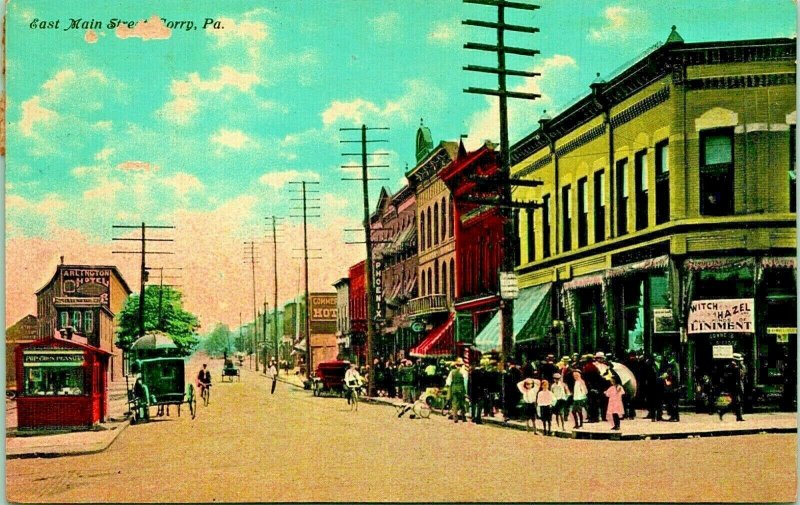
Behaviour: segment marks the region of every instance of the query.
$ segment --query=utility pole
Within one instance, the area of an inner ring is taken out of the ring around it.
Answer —
[[[463,70],[496,74],[498,79],[498,89],[475,88],[471,87],[463,90],[468,93],[497,96],[499,100],[500,132],[500,156],[499,177],[493,181],[500,194],[499,201],[494,201],[489,205],[498,205],[503,217],[503,229],[504,233],[502,273],[513,273],[515,266],[514,246],[516,238],[511,212],[512,206],[527,205],[513,202],[511,188],[515,182],[510,179],[510,151],[508,133],[508,122],[507,99],[512,98],[533,100],[539,98],[540,94],[507,91],[506,79],[508,75],[522,77],[538,77],[540,73],[508,69],[506,65],[506,54],[536,57],[541,51],[505,45],[505,35],[507,31],[534,34],[539,32],[539,28],[505,23],[505,8],[529,11],[538,10],[539,6],[516,1],[500,0],[462,0],[467,4],[497,7],[497,22],[466,20],[461,24],[493,29],[496,29],[497,45],[470,43],[464,45],[465,49],[493,52],[497,54],[497,68],[471,65],[465,66]],[[513,299],[502,299],[500,304],[501,318],[501,356],[500,369],[504,370],[513,346]],[[530,204],[530,209],[535,208],[537,204]]]
[[[265,292],[263,304],[262,323],[262,330],[263,352],[263,370],[265,374],[267,370],[267,358],[268,354],[267,343],[267,311],[266,292]]]
[[[179,276],[164,276],[164,270],[183,270],[179,267],[147,267],[147,272],[158,270],[159,272],[159,295],[157,323],[157,327],[163,331],[162,324],[163,290],[164,286],[172,288],[181,286],[178,284],[164,284],[164,279],[171,280],[179,279]]]
[[[243,341],[242,328],[242,314],[240,310],[239,317],[240,322],[239,327],[239,341],[240,345],[244,345]]]
[[[273,332],[275,359],[277,365],[279,361],[278,324],[278,279],[277,256],[277,235],[276,220],[281,219],[273,215],[266,218],[271,221],[271,224],[273,252],[273,267],[274,289]]]
[[[253,355],[255,353],[255,372],[259,371],[257,348],[258,321],[256,295],[255,272],[255,266],[258,261],[255,248],[256,244],[256,240],[252,240],[248,241],[244,241],[246,256],[249,251],[249,258],[245,258],[245,263],[249,261],[251,267],[252,277],[252,290],[253,312],[253,333],[251,336],[251,343],[250,366],[252,369]]]
[[[367,140],[367,130],[388,130],[388,127],[370,128],[362,124],[361,128],[340,128],[340,131],[360,131],[361,135],[360,140],[340,140],[340,143],[361,143],[361,153],[343,153],[342,156],[360,156],[362,165],[343,165],[342,168],[361,168],[361,178],[346,178],[342,180],[354,180],[362,182],[363,202],[363,229],[365,237],[364,243],[366,247],[365,276],[365,287],[367,303],[367,365],[373,367],[375,336],[376,312],[374,292],[373,265],[372,247],[374,242],[371,236],[369,196],[368,181],[373,180],[387,180],[383,178],[369,179],[368,168],[387,167],[389,165],[368,165],[368,156],[379,156],[389,154],[384,152],[367,152],[367,144],[377,142],[388,142],[383,139]],[[368,396],[373,396],[375,391],[374,373],[370,373],[368,379]],[[350,243],[361,243],[359,242],[346,242]]]
[[[113,237],[112,241],[133,241],[140,242],[140,251],[112,251],[112,254],[138,254],[141,256],[140,277],[140,287],[138,316],[139,322],[139,339],[145,335],[145,319],[144,315],[145,299],[145,289],[148,278],[148,272],[146,264],[146,254],[152,254],[157,255],[174,254],[174,252],[164,251],[146,251],[146,242],[174,242],[173,238],[160,238],[156,237],[148,238],[145,233],[149,229],[174,229],[174,226],[164,225],[146,225],[143,221],[140,225],[112,225],[112,229],[135,229],[140,230],[140,237]],[[123,354],[123,368],[127,362],[127,356]]]
[[[308,209],[320,209],[320,206],[307,206],[308,200],[319,201],[318,198],[309,199],[306,193],[318,193],[318,190],[308,190],[306,185],[319,185],[318,181],[304,181],[289,182],[292,184],[301,184],[301,189],[302,197],[298,199],[291,199],[298,201],[302,200],[302,216],[292,216],[295,217],[302,217],[303,222],[304,280],[304,290],[305,300],[304,304],[305,320],[306,362],[306,377],[310,378],[312,371],[313,361],[313,356],[311,348],[309,310],[308,264],[309,259],[320,259],[319,257],[311,258],[308,255],[309,250],[308,246],[307,219],[310,217],[320,217],[320,215],[308,215]],[[318,251],[320,249],[312,249]]]

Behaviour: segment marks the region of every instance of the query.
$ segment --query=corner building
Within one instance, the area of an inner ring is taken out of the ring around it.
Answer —
[[[665,43],[608,81],[595,80],[586,96],[553,118],[542,117],[538,128],[512,147],[512,177],[543,181],[540,187],[516,189],[515,199],[542,203],[538,210],[519,213],[520,250],[518,272],[521,289],[553,282],[558,301],[554,306],[559,348],[569,352],[612,352],[619,359],[631,350],[653,355],[657,361],[675,357],[686,400],[693,400],[699,377],[718,377],[718,367],[735,353],[742,354],[748,371],[746,403],[794,405],[796,393],[796,213],[795,166],[796,39],[774,39],[700,43],[686,43],[674,29]]]

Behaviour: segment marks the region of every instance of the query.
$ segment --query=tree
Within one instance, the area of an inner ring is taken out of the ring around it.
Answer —
[[[203,343],[203,347],[209,355],[221,355],[226,351],[230,354],[232,351],[232,342],[230,336],[230,330],[228,326],[218,322],[211,333],[207,335]]]
[[[170,335],[178,348],[178,354],[187,355],[191,354],[199,342],[196,336],[196,332],[199,327],[199,322],[195,315],[183,309],[182,294],[172,288],[153,285],[145,287],[144,320],[145,331],[161,331]],[[117,346],[126,352],[139,337],[139,295],[130,295],[127,300],[122,310],[118,315]]]

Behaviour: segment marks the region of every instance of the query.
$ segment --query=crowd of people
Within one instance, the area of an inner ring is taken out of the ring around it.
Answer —
[[[403,358],[396,363],[390,359],[374,359],[372,366],[361,367],[361,375],[374,374],[375,388],[379,396],[402,398],[405,402],[412,403],[429,388],[446,388],[451,406],[451,418],[454,422],[467,421],[467,411],[472,422],[480,424],[483,417],[500,415],[506,421],[513,419],[525,420],[529,429],[536,433],[552,434],[553,417],[559,430],[577,429],[588,423],[607,421],[611,430],[620,430],[622,421],[636,418],[638,410],[647,410],[646,418],[652,421],[680,422],[679,402],[684,388],[681,382],[681,370],[676,356],[669,353],[653,356],[633,351],[618,360],[600,351],[591,354],[563,356],[558,360],[550,353],[541,360],[522,359],[522,363],[507,361],[505,371],[500,372],[496,355],[484,355],[479,361],[469,364],[459,358],[454,361]],[[742,410],[747,372],[741,355],[735,353],[734,358],[723,364],[714,382],[708,376],[701,379],[697,390],[698,410],[718,414],[721,418],[728,412],[735,413],[737,420],[743,420]]]

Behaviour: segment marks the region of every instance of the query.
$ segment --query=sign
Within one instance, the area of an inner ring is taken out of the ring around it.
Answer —
[[[519,288],[516,274],[512,272],[500,272],[500,294],[502,299],[509,300],[518,298]]]
[[[692,334],[715,333],[754,333],[754,299],[721,299],[719,300],[708,300],[692,301],[688,321],[688,333]]]
[[[767,327],[767,334],[776,335],[776,343],[789,343],[789,339],[790,335],[797,335],[797,328],[793,327]]]
[[[77,297],[72,296],[68,297],[54,297],[53,300],[54,305],[58,306],[79,307],[95,307],[101,305],[101,297],[90,296],[84,297]]]
[[[733,345],[714,345],[712,348],[712,359],[733,359]]]
[[[81,295],[99,298],[101,303],[105,305],[109,304],[109,296],[111,273],[111,269],[81,268],[66,268],[61,271],[62,293],[71,296],[81,296]]]
[[[309,317],[310,321],[336,321],[337,317],[337,298],[335,294],[311,294],[309,297]]]
[[[672,333],[678,331],[673,318],[673,314],[671,309],[665,309],[653,309],[653,323],[654,333]]]
[[[382,319],[384,315],[383,304],[383,300],[384,296],[382,282],[383,260],[374,260],[373,265],[373,276],[374,280],[373,284],[374,288],[375,315],[376,319]]]
[[[83,364],[84,360],[84,352],[81,350],[63,350],[65,351],[53,350],[46,351],[34,350],[32,351],[23,351],[23,366],[53,366],[57,365],[72,366],[79,366]]]
[[[413,332],[419,333],[423,332],[425,328],[425,324],[420,321],[416,321],[411,324],[411,328]]]

